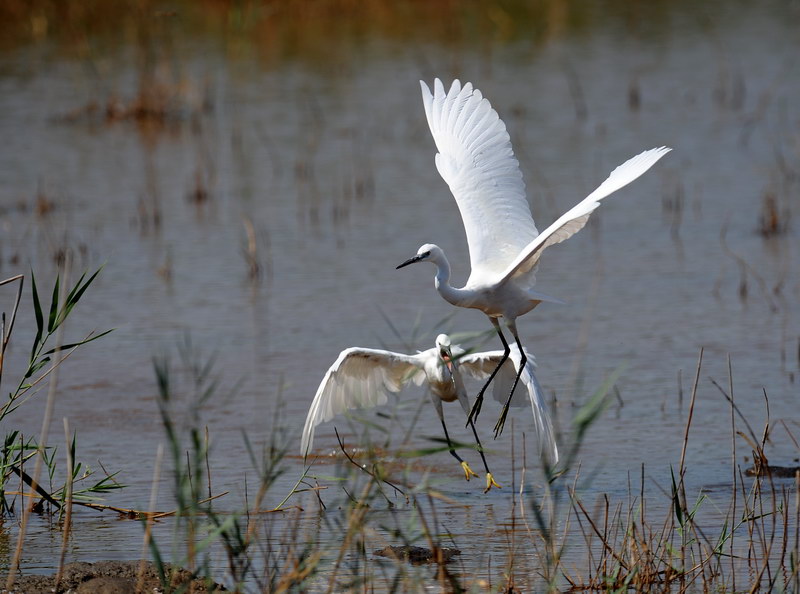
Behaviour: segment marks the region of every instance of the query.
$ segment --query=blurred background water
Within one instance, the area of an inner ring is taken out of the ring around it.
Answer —
[[[675,150],[650,172],[605,202],[582,233],[545,255],[536,288],[567,303],[542,305],[518,323],[523,340],[537,357],[539,379],[550,397],[564,445],[577,407],[622,365],[611,407],[591,429],[581,455],[586,497],[628,494],[628,476],[645,470],[647,489],[665,488],[680,455],[689,394],[700,347],[705,349],[688,452],[687,483],[694,492],[704,487],[724,505],[732,471],[729,407],[711,379],[728,387],[727,356],[731,358],[736,402],[759,433],[765,423],[765,391],[773,433],[766,449],[772,463],[796,464],[798,452],[781,421],[797,435],[800,358],[800,269],[796,218],[800,188],[799,4],[795,2],[354,2],[335,0],[300,2],[34,3],[11,1],[0,7],[0,267],[3,278],[33,269],[41,286],[49,287],[68,253],[73,281],[82,270],[105,266],[69,321],[69,338],[112,327],[116,331],[75,353],[60,372],[51,441],[60,446],[62,416],[78,434],[78,458],[116,472],[128,487],[108,499],[121,507],[148,508],[157,443],[163,442],[152,360],[186,339],[214,362],[222,382],[200,415],[210,434],[213,491],[229,491],[219,509],[243,508],[246,476],[258,483],[242,434],[259,447],[274,437],[277,410],[289,453],[297,454],[304,416],[325,370],[346,346],[428,349],[437,333],[488,330],[483,313],[453,309],[434,292],[429,267],[394,270],[424,242],[437,242],[450,256],[456,283],[465,281],[470,266],[458,208],[433,165],[434,147],[423,115],[418,79],[470,80],[487,96],[507,124],[540,230],[595,188],[616,165],[647,148],[668,144]],[[501,535],[470,545],[510,517],[510,488],[484,495],[476,483],[465,483],[446,451],[417,460],[443,492],[467,507],[445,508],[440,519],[463,552],[463,567],[474,570],[508,547]],[[142,525],[80,511],[68,559],[138,558],[141,549]],[[408,419],[423,393],[409,390],[389,435],[398,450],[425,447],[440,430],[433,414]],[[521,468],[521,434],[531,429],[530,415],[520,410],[507,434],[490,444],[490,465],[504,487]],[[44,520],[34,521],[21,566],[28,572],[53,570],[60,541]],[[28,285],[4,370],[6,382],[16,381],[35,330]],[[6,428],[39,434],[45,397],[42,392],[5,421]],[[277,505],[304,469],[297,457],[284,459],[285,472],[267,495],[265,505]],[[323,454],[337,448],[331,423],[317,431],[316,449]],[[479,428],[487,441],[499,407],[484,409]],[[455,405],[444,411],[458,437],[468,440]],[[172,507],[170,478],[162,477],[158,508]],[[355,445],[360,428],[337,423]],[[14,290],[6,287],[0,297],[9,312]],[[383,425],[388,409],[365,415]],[[313,495],[289,500],[313,508]],[[333,473],[323,460],[310,474]],[[498,348],[496,337],[489,335],[480,347]],[[742,440],[737,463],[747,464]],[[517,437],[514,465],[508,452]]]

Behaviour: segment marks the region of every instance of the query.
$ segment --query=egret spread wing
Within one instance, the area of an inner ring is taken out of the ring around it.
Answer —
[[[450,91],[446,92],[440,80],[435,79],[433,95],[425,83],[421,81],[422,96],[427,120],[437,147],[436,163],[439,173],[449,186],[455,198],[462,217],[468,241],[472,272],[468,285],[488,276],[494,276],[506,269],[523,248],[536,238],[537,232],[525,194],[525,187],[517,160],[514,156],[506,127],[487,99],[468,82],[462,87],[458,80],[453,81]]]
[[[528,360],[519,380],[526,388],[530,403],[537,434],[539,451],[546,459],[550,465],[555,465],[559,458],[557,446],[550,416],[544,392],[537,379],[534,372],[535,362],[531,354],[526,353]],[[514,362],[514,366],[517,370],[521,361],[518,351],[512,349],[510,357]]]
[[[459,361],[459,366],[473,377],[477,379],[487,379],[502,359],[503,350],[492,351],[473,353],[463,356]],[[493,398],[504,405],[507,399],[516,376],[517,366],[515,359],[519,360],[518,353],[513,348],[509,358],[498,372],[493,382]],[[526,406],[528,402],[527,396],[519,385],[514,393],[510,402],[510,407],[519,407]],[[526,355],[530,364],[535,365],[535,357],[526,350]]]
[[[423,375],[421,354],[415,355],[408,355],[381,350],[360,348],[349,348],[341,352],[334,364],[327,371],[317,391],[308,413],[302,436],[301,453],[305,456],[310,451],[316,426],[348,410],[372,407],[386,403],[388,393],[398,393],[409,379],[417,380],[417,375]]]
[[[503,282],[513,277],[518,277],[527,273],[535,267],[544,249],[551,245],[564,241],[582,229],[591,214],[599,205],[602,199],[635,180],[653,166],[657,161],[671,150],[668,146],[648,150],[632,158],[616,168],[602,184],[583,200],[560,217],[525,247],[503,272],[497,282]]]
[[[459,356],[457,361],[460,369],[467,372],[471,376],[477,379],[484,379],[490,375],[502,358],[503,351],[498,350],[496,351],[491,351],[472,353],[465,353]]]
[[[530,403],[537,434],[539,450],[547,459],[550,464],[556,464],[558,460],[558,450],[544,393],[534,373],[535,359],[533,355],[526,351],[527,363],[520,377],[520,382],[511,399],[510,406],[517,407]],[[459,360],[459,367],[480,380],[488,377],[502,358],[503,351],[490,351],[466,355]],[[493,388],[493,396],[498,402],[505,403],[521,361],[519,351],[512,348],[508,359],[495,377]],[[519,389],[524,386],[524,390]]]

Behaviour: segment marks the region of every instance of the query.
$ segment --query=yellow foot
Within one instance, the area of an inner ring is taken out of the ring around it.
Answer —
[[[465,477],[468,482],[472,476],[476,477],[479,475],[476,473],[471,469],[466,461],[461,461],[461,465],[465,473]]]
[[[486,488],[483,493],[488,493],[493,486],[499,489],[502,488],[494,479],[491,473],[489,472],[486,477]]]

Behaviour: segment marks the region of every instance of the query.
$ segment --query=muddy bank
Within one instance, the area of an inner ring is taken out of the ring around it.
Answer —
[[[5,593],[9,592],[29,594],[50,594],[54,592],[82,594],[134,594],[138,592],[163,592],[162,582],[154,565],[149,562],[133,561],[103,561],[94,563],[78,562],[66,564],[60,582],[56,588],[56,575],[18,575],[13,588],[9,591],[4,587],[7,575],[0,577],[0,582],[3,586],[0,592]],[[195,592],[221,592],[226,591],[223,586],[202,579],[194,578],[189,571],[166,565],[165,570],[172,588],[182,588]]]
[[[452,558],[462,552],[458,549],[445,547],[432,549],[416,546],[406,546],[389,546],[372,552],[376,555],[395,559],[408,561],[413,564],[436,563],[448,563],[454,559]]]

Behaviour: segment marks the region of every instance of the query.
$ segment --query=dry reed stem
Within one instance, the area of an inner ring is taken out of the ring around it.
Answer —
[[[620,503],[613,507],[605,495],[595,513],[603,514],[600,522],[595,521],[572,491],[573,505],[591,559],[593,538],[599,539],[603,549],[603,556],[589,564],[590,572],[587,580],[576,580],[561,568],[564,577],[574,589],[604,589],[619,587],[634,587],[638,589],[650,589],[657,584],[669,588],[673,579],[677,578],[679,592],[697,587],[707,591],[723,585],[727,588],[733,585],[738,569],[735,548],[728,543],[731,557],[730,580],[726,585],[721,555],[694,519],[687,503],[684,483],[678,491],[679,502],[686,521],[681,522],[681,570],[673,571],[667,546],[674,529],[674,516],[669,512],[659,533],[653,533],[646,522],[643,468],[639,513],[634,515],[635,500],[629,487],[629,507],[626,512]],[[748,494],[741,471],[738,478],[745,496],[743,521],[749,533],[747,561],[751,577],[749,585],[752,591],[775,588],[782,577],[784,587],[789,587],[797,572],[787,573],[787,550],[792,539],[788,514],[779,519],[776,514],[790,506],[787,492],[776,487],[769,472],[766,477],[770,490],[766,493],[758,480]],[[698,381],[696,377],[685,434],[679,476],[685,477],[686,447],[694,409]],[[770,425],[768,413],[761,440],[748,439],[754,446],[754,457],[765,457],[763,452]],[[736,436],[734,411],[741,415],[730,397],[732,437]],[[736,522],[731,522],[731,531],[723,533],[722,538],[731,538],[737,527]],[[732,366],[729,360],[729,390],[733,391]],[[800,495],[795,495],[796,514],[800,516]],[[728,518],[735,519],[738,500],[737,506],[729,509]],[[794,540],[800,542],[800,528],[794,527]],[[697,375],[701,371],[703,350],[698,358]],[[592,529],[588,535],[583,528],[584,518]],[[793,560],[797,550],[797,544],[789,556]],[[638,519],[642,529],[637,528],[634,518]],[[738,491],[735,473],[733,488]],[[619,572],[630,568],[628,576]],[[620,564],[612,568],[611,559]],[[769,411],[768,400],[765,393],[765,402]],[[800,472],[796,480],[800,485]]]
[[[574,502],[580,509],[595,534],[600,540],[604,548],[626,571],[630,571],[630,569],[625,561],[610,545],[605,534],[601,533],[596,524],[587,511],[581,502],[577,497],[574,491],[570,492]],[[606,557],[604,556],[601,564],[607,563]]]
[[[318,489],[313,488],[309,489],[297,490],[298,486],[302,483],[316,460],[316,457],[315,460],[307,466],[290,491],[283,500],[270,511],[279,511],[292,495],[309,490],[320,490],[327,487],[322,487]],[[266,493],[266,486],[262,481],[262,486],[261,486],[254,511],[258,512],[261,500],[262,500]],[[248,530],[248,539],[252,536],[251,530]]]
[[[731,587],[734,592],[736,588],[735,561],[734,552],[734,538],[735,532],[733,524],[736,518],[737,502],[737,495],[736,472],[737,465],[736,448],[736,436],[735,413],[733,383],[730,352],[727,356],[729,379],[730,407],[731,437],[732,459],[732,494],[731,519],[731,526],[730,543],[729,547],[730,553],[731,575]]]
[[[142,592],[143,590],[147,554],[150,542],[155,512],[154,512],[157,502],[158,490],[158,486],[160,478],[160,473],[163,456],[163,444],[159,443],[157,449],[154,466],[149,508],[150,512],[147,516],[145,526],[145,533],[143,538],[142,557],[142,561],[139,568],[137,580],[136,592]]]
[[[284,560],[283,566],[278,573],[282,576],[278,586],[274,589],[278,592],[288,591],[294,584],[295,579],[298,575],[302,575],[306,572],[297,573],[296,570],[298,564],[295,552],[298,541],[299,521],[299,511],[295,516],[294,522],[288,523],[284,528],[281,544],[285,546],[288,542],[288,548],[281,551],[281,554]]]
[[[684,466],[690,428],[693,414],[697,391],[704,350],[705,348],[701,347],[698,358],[697,367],[692,389],[689,409],[689,413],[686,424],[684,437],[679,466],[679,476],[682,484],[684,473]]]
[[[687,419],[679,466],[679,479],[676,496],[678,499],[678,505],[682,506],[684,513],[689,511],[686,501],[686,497],[684,480],[685,468],[685,459],[688,443],[689,433],[692,421],[704,350],[701,346],[698,358],[696,372],[691,394],[688,417]],[[679,577],[681,590],[685,589],[686,545],[686,534],[685,530],[681,530],[681,541],[680,554],[681,572]]]
[[[252,282],[259,278],[261,273],[258,256],[258,249],[255,230],[252,220],[248,217],[243,217],[242,221],[244,226],[247,240],[244,254],[248,269],[248,277]]]
[[[513,579],[514,571],[514,563],[516,555],[516,500],[514,496],[516,489],[516,440],[514,418],[511,418],[511,469],[512,473],[511,484],[511,530],[505,532],[510,538],[508,559],[505,591],[514,591],[514,583]]]
[[[435,530],[431,531],[421,506],[416,505],[417,514],[422,525],[423,532],[428,542],[430,549],[434,556],[437,566],[436,580],[438,581],[442,592],[449,592],[447,585],[453,585],[453,579],[446,567],[441,546],[438,540],[434,540],[434,535],[439,533],[438,527],[439,525],[435,510],[435,506],[433,502],[433,498],[428,495],[428,502],[431,507],[431,511]]]
[[[206,472],[207,481],[208,495],[209,501],[212,497],[212,486],[211,471],[209,459],[209,449],[210,445],[209,430],[207,425],[205,426],[204,441],[204,454],[206,466]]]
[[[58,367],[55,363],[51,368],[52,374],[50,382],[38,447],[39,454],[36,458],[33,477],[33,483],[31,487],[31,494],[35,491],[35,487],[38,486],[42,463],[46,454],[45,450],[56,396],[58,372]],[[6,582],[6,589],[11,590],[13,586],[19,566],[28,522],[34,503],[32,500],[29,506],[23,506],[23,514],[16,545]],[[68,257],[64,266],[64,282],[60,284],[58,297],[59,302],[63,302],[68,281],[70,268],[70,258]],[[62,344],[64,325],[60,324],[56,330],[55,341],[57,350]],[[66,357],[59,359],[63,361]]]
[[[800,470],[798,470],[795,475],[795,524],[794,547],[794,561],[793,574],[795,585],[795,592],[800,591],[800,558],[797,557],[800,556]]]
[[[55,580],[55,586],[57,591],[63,574],[64,565],[71,527],[72,511],[73,479],[74,463],[70,441],[70,436],[68,419],[64,416],[63,420],[66,443],[67,467],[67,481],[65,487],[66,512],[64,522],[62,544],[59,559],[58,569]]]
[[[346,551],[349,547],[355,532],[361,529],[369,508],[361,502],[366,499],[373,485],[378,484],[373,481],[369,481],[365,485],[362,491],[360,499],[356,500],[354,506],[350,512],[347,523],[347,529],[330,577],[327,590],[328,594],[335,589],[337,575]]]
[[[365,473],[378,482],[382,482],[393,488],[396,492],[401,494],[406,499],[406,503],[408,503],[409,499],[405,492],[391,482],[383,478],[378,477],[372,472],[368,470],[363,466],[357,463],[347,451],[336,428],[334,428],[338,443],[343,453],[349,462],[361,471]],[[386,498],[387,502],[391,503],[382,490],[380,490],[381,494]]]
[[[176,509],[164,512],[155,512],[130,508],[124,508],[116,506],[83,501],[73,499],[72,504],[92,509],[98,511],[112,511],[131,519],[151,518],[155,520],[176,515],[180,511]],[[26,498],[43,498],[56,507],[61,507],[60,503],[38,485],[35,486],[36,494],[27,493],[23,491],[6,491],[5,493],[9,495],[19,495]],[[196,502],[197,506],[225,496],[229,494],[229,490],[208,498],[205,498]],[[260,510],[258,513],[266,514],[278,511],[288,511],[292,507],[279,510]],[[23,481],[30,486],[32,479],[27,474],[23,472]],[[12,467],[13,471],[18,472],[18,468]]]

